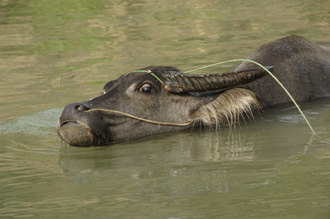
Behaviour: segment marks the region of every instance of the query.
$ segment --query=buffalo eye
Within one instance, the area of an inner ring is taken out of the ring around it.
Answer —
[[[146,93],[150,93],[152,89],[151,85],[149,84],[143,84],[140,89],[141,92]]]

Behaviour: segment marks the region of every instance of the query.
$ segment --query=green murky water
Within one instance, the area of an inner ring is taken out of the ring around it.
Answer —
[[[244,57],[262,44],[290,34],[299,34],[313,41],[329,41],[330,13],[330,2],[321,0],[285,1],[213,1],[209,0],[177,1],[122,1],[6,0],[0,0],[0,214],[0,218],[30,217],[37,218],[250,218],[330,218],[330,99],[301,104],[318,135],[312,136],[308,127],[291,104],[274,109],[252,122],[248,121],[231,130],[205,131],[199,130],[148,139],[109,147],[75,148],[62,145],[56,134],[56,122],[64,105],[89,99],[100,94],[104,83],[126,72],[149,65],[172,65],[187,70],[220,61]],[[226,71],[233,66],[219,67],[213,71]]]

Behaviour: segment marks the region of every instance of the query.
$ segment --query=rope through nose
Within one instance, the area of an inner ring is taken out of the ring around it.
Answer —
[[[152,120],[147,119],[136,116],[126,113],[119,111],[107,109],[97,108],[93,108],[95,109],[91,109],[84,112],[102,111],[105,112],[113,113],[129,117],[130,118],[138,120],[149,123],[153,124],[169,126],[178,126],[182,127],[191,125],[193,122],[194,121],[189,121],[185,123],[180,123],[164,122]]]

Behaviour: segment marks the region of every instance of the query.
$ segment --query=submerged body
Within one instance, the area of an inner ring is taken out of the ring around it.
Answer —
[[[106,145],[135,139],[157,134],[184,130],[199,126],[215,127],[224,124],[231,124],[238,121],[241,116],[253,117],[253,112],[263,107],[289,102],[290,100],[280,86],[263,70],[256,68],[252,63],[240,63],[233,69],[234,73],[199,75],[184,74],[174,67],[154,66],[147,67],[142,70],[123,75],[119,79],[111,81],[104,86],[104,94],[84,103],[76,103],[66,106],[59,120],[58,127],[58,134],[69,145],[79,146]],[[254,52],[247,58],[258,62],[265,66],[274,66],[273,72],[289,91],[297,101],[303,101],[330,96],[330,43],[313,43],[299,36],[290,36],[265,45]]]

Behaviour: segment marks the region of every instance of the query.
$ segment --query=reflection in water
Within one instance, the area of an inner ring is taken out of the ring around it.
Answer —
[[[224,130],[214,131],[204,134],[196,135],[195,142],[194,152],[192,154],[193,159],[203,161],[214,161],[237,160],[253,160],[258,158],[258,153],[261,149],[260,145],[256,144],[256,133],[249,133],[245,127],[242,129],[238,128],[233,130]]]
[[[121,168],[123,166],[133,168],[137,164],[148,167],[155,165],[155,171],[159,172],[159,167],[164,168],[163,165],[176,166],[192,165],[200,162],[217,161],[215,162],[238,160],[250,160],[257,159],[258,155],[261,151],[260,145],[254,143],[256,140],[254,136],[249,136],[246,130],[229,130],[189,133],[185,133],[164,137],[160,139],[117,145],[109,147],[102,147],[94,149],[82,149],[72,148],[65,145],[62,148],[59,160],[60,167],[67,176],[78,179],[92,176],[97,172],[104,171],[111,169]],[[135,178],[146,173],[134,172]],[[149,168],[146,169],[152,175]],[[142,168],[142,172],[147,171]]]
[[[164,168],[163,166],[178,166],[193,165],[202,162],[220,162],[243,161],[249,161],[258,160],[262,154],[265,141],[263,133],[253,132],[245,127],[230,130],[208,131],[198,131],[173,135],[153,140],[122,144],[108,147],[90,148],[74,148],[63,145],[60,155],[59,162],[60,167],[67,176],[77,179],[92,176],[96,173],[119,168],[124,166],[134,169],[138,163],[142,168],[141,171],[150,171],[149,167],[153,166],[156,172],[159,172],[159,167]],[[135,173],[135,177],[141,174],[143,175],[146,173]],[[146,170],[142,167],[148,167]]]
[[[59,158],[59,166],[65,176],[71,179],[76,183],[81,184],[91,184],[98,183],[100,178],[110,180],[119,181],[134,188],[126,188],[130,191],[131,189],[142,194],[148,193],[152,187],[153,193],[184,195],[193,194],[201,194],[212,191],[219,193],[227,193],[239,187],[239,183],[227,178],[231,175],[227,172],[233,168],[234,162],[251,161],[258,159],[261,152],[261,148],[257,141],[257,137],[249,135],[247,129],[243,128],[239,130],[199,131],[167,136],[165,137],[118,145],[108,147],[90,148],[73,148],[66,145],[62,146]],[[162,195],[160,199],[167,198]]]

